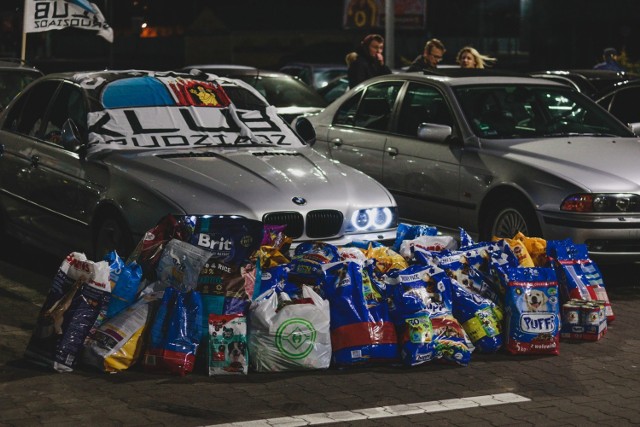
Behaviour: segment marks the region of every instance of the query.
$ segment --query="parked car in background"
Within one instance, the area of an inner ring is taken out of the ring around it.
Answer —
[[[275,106],[278,112],[288,123],[296,117],[303,114],[318,112],[328,104],[316,91],[296,78],[281,72],[263,70],[247,66],[216,64],[201,64],[184,67],[182,71],[190,71],[195,69],[220,76],[242,80],[256,89],[270,104]]]
[[[307,120],[314,126],[317,135],[314,148],[334,160],[357,168],[378,180],[390,190],[397,200],[401,221],[429,224],[456,233],[460,226],[477,238],[488,240],[494,236],[511,238],[518,232],[547,239],[571,239],[577,243],[586,243],[593,258],[640,261],[640,143],[629,129],[590,99],[570,87],[547,80],[508,76],[489,76],[482,70],[456,71],[457,77],[407,73],[380,76],[359,84],[317,115],[297,119],[294,124]]]
[[[328,103],[334,102],[333,101],[343,95],[349,88],[349,83],[348,76],[345,74],[340,76],[333,79],[326,85],[316,90]]]
[[[297,62],[295,63],[290,63],[280,68],[280,71],[298,78],[305,83],[317,90],[326,86],[329,82],[335,78],[346,74],[348,69],[347,64],[338,64],[334,63],[330,64],[301,62]]]
[[[15,96],[17,94],[30,83],[44,74],[39,70],[26,64],[22,61],[18,59],[4,58],[0,58],[0,111],[6,107]]]
[[[602,95],[596,102],[606,109],[624,123],[631,125],[636,133],[640,135],[640,80],[632,80],[617,84],[608,92]]]
[[[593,99],[597,99],[604,93],[611,89],[615,84],[626,81],[640,78],[640,76],[632,73],[607,70],[583,69],[576,69],[572,70],[553,70],[533,72],[529,74],[533,77],[548,79],[569,85]]]
[[[355,240],[394,241],[396,230],[396,204],[389,192],[373,179],[348,166],[334,163],[304,143],[257,91],[241,81],[201,74],[195,76],[181,73],[130,70],[51,74],[41,78],[20,94],[0,117],[0,223],[5,231],[50,252],[65,255],[74,250],[99,256],[115,248],[123,256],[164,216],[203,218],[212,215],[241,217],[286,226],[285,233],[297,242],[319,240],[339,245]]]

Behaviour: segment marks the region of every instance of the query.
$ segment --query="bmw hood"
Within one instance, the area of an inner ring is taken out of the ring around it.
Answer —
[[[640,140],[633,138],[613,138],[576,136],[576,137],[553,138],[533,140],[521,140],[505,144],[505,141],[493,141],[483,140],[483,151],[511,161],[553,174],[589,191],[596,192],[629,192],[640,193],[640,169],[637,164],[640,157]]]
[[[263,214],[269,212],[294,211],[303,212],[322,209],[336,209],[346,214],[357,209],[384,206],[396,206],[393,197],[377,181],[354,169],[331,161],[308,146],[293,150],[268,147],[214,148],[152,152],[128,153],[112,153],[108,161],[112,166],[131,175],[151,189],[161,193],[189,214],[233,214],[261,220]]]

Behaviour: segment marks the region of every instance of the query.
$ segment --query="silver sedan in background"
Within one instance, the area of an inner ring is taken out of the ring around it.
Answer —
[[[577,243],[586,243],[593,257],[615,261],[640,261],[640,142],[630,129],[585,96],[570,87],[545,80],[513,76],[490,76],[479,71],[451,70],[450,76],[403,73],[376,77],[355,87],[318,114],[300,119],[310,121],[317,133],[316,149],[334,160],[357,168],[378,180],[395,195],[402,221],[425,223],[455,231],[461,227],[477,238],[512,237],[518,232],[547,239],[571,239]]]

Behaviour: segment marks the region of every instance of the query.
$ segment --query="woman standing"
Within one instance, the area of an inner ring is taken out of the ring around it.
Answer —
[[[491,66],[497,59],[485,55],[481,55],[475,48],[468,46],[464,46],[458,53],[456,59],[456,63],[460,64],[461,68],[477,68],[482,69],[486,66]]]

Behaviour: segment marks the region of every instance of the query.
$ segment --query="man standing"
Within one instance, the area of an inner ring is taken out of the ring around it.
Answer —
[[[435,71],[439,62],[441,61],[446,50],[443,43],[438,39],[434,38],[426,42],[423,53],[422,55],[417,57],[407,70],[409,71]]]
[[[377,34],[370,34],[363,39],[357,50],[357,58],[350,63],[348,70],[349,87],[352,88],[363,81],[376,76],[387,74],[391,74],[390,68],[384,64],[383,51],[384,45],[384,41],[383,37]]]
[[[605,49],[602,56],[604,61],[595,65],[594,69],[606,70],[619,71],[626,71],[617,61],[618,53],[615,48],[610,47]]]

